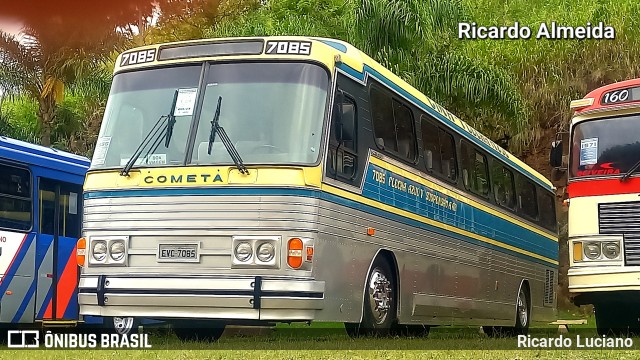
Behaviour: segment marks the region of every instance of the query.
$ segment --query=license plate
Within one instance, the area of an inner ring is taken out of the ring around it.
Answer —
[[[178,245],[174,244],[159,244],[158,253],[158,262],[199,262],[199,244],[182,244]]]

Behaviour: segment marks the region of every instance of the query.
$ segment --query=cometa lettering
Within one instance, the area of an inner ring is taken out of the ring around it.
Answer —
[[[220,174],[189,174],[187,175],[169,175],[147,176],[143,179],[146,184],[172,184],[195,183],[211,183],[224,182]]]

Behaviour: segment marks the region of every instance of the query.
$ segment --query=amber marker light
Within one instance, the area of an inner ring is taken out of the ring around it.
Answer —
[[[582,242],[574,242],[573,245],[573,257],[574,261],[582,261],[583,259],[583,246]]]
[[[77,242],[76,258],[78,266],[83,267],[84,267],[86,259],[86,239],[84,238],[80,238]]]
[[[288,251],[287,262],[290,267],[294,269],[297,269],[301,267],[303,263],[303,243],[301,239],[297,238],[291,238],[288,243]]]
[[[371,228],[367,228],[367,235],[371,236],[375,235],[375,229],[370,227]]]

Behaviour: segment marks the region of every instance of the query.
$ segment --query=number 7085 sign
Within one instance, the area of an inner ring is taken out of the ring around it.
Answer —
[[[310,55],[311,49],[311,42],[299,41],[267,41],[265,53],[268,54],[285,54],[306,55]]]

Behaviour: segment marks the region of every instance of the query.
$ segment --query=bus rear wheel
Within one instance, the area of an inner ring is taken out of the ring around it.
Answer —
[[[388,262],[383,257],[378,257],[374,262],[367,279],[364,297],[364,309],[362,322],[358,323],[345,323],[345,328],[349,336],[353,337],[366,336],[388,336],[395,321],[396,309],[396,294],[395,290],[396,286],[391,268]]]
[[[516,301],[516,313],[515,326],[511,327],[497,326],[483,326],[483,332],[490,337],[500,338],[501,337],[510,337],[520,335],[526,335],[528,332],[530,321],[530,304],[528,288],[523,283],[519,289]]]

